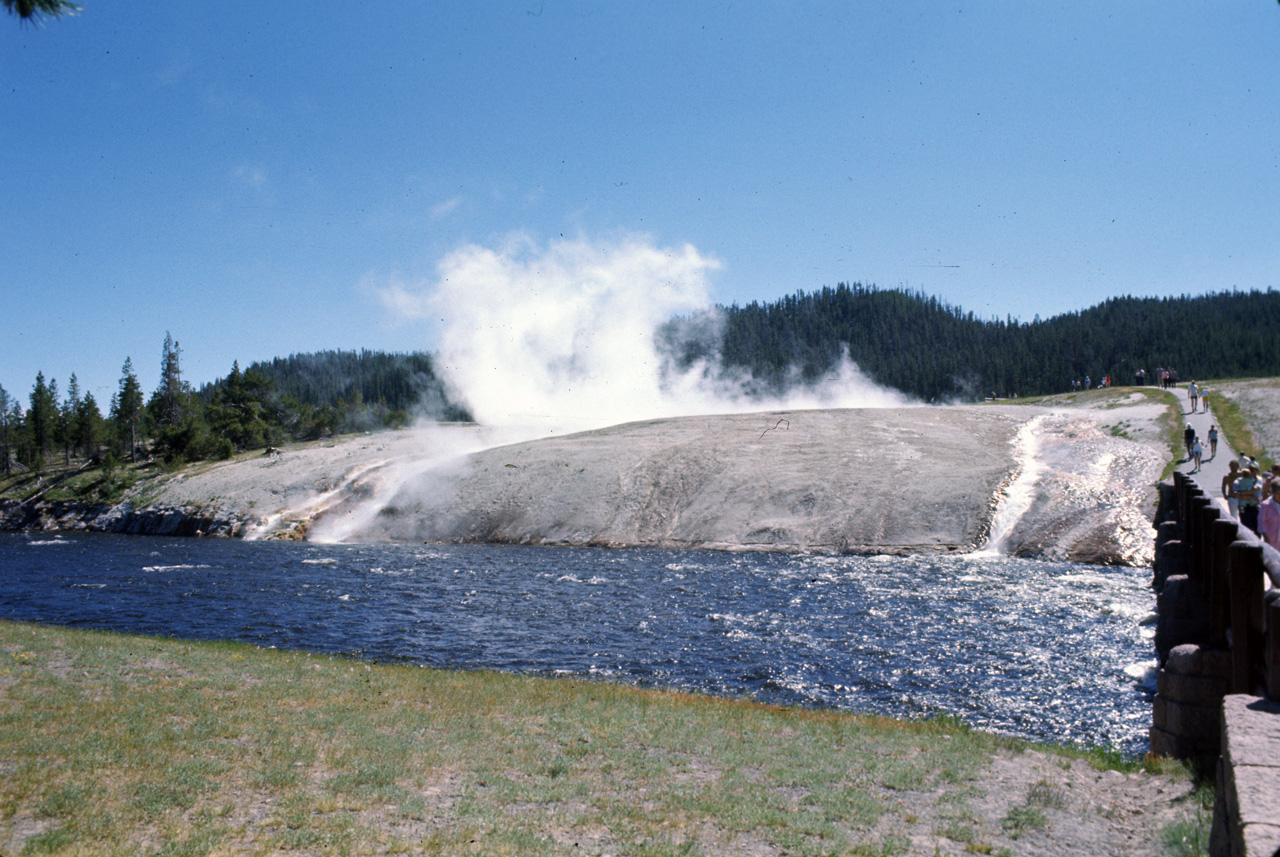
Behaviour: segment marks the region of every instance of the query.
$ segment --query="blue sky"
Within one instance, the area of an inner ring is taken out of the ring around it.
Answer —
[[[105,409],[128,355],[148,392],[156,386],[165,331],[181,342],[186,379],[198,385],[255,360],[320,349],[434,350],[451,324],[447,307],[403,316],[395,294],[437,292],[461,248],[517,253],[533,272],[566,241],[620,254],[640,245],[676,256],[693,247],[710,301],[746,303],[847,281],[922,290],[984,316],[1047,317],[1122,295],[1171,295],[1280,286],[1280,4],[1263,0],[1196,2],[431,2],[190,3],[84,0],[82,14],[35,27],[0,18],[0,385],[25,401],[38,370],[65,388],[72,371]]]

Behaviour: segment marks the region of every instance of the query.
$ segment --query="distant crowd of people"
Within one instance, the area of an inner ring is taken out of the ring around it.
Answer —
[[[1074,377],[1071,381],[1071,388],[1072,392],[1083,390],[1093,389],[1094,387],[1091,377],[1086,375],[1082,380]],[[1097,383],[1096,388],[1101,389],[1106,388],[1111,386],[1112,380],[1110,375],[1104,375]]]
[[[1149,376],[1146,370],[1141,368],[1135,370],[1134,377],[1135,386],[1157,385],[1164,389],[1171,389],[1177,386],[1179,380],[1177,371],[1170,367],[1157,367],[1154,373]],[[1112,377],[1109,373],[1097,380],[1096,387],[1090,376],[1086,375],[1082,379],[1074,376],[1071,380],[1070,385],[1073,392],[1082,390],[1107,388],[1112,386]]]

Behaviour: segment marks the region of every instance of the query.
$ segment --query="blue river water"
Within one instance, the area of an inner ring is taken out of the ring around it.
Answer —
[[[979,728],[1031,739],[1111,745],[1136,754],[1146,750],[1154,667],[1149,570],[998,558],[829,556],[658,550],[389,544],[325,544],[96,535],[0,534],[0,618],[197,639],[220,639],[448,668],[486,668],[546,675],[571,675],[753,698],[768,702],[915,717],[949,713]]]

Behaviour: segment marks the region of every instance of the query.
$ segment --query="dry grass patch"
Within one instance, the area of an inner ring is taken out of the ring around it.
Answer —
[[[0,622],[0,854],[635,854],[901,854],[927,840],[930,853],[956,853],[1011,841],[995,817],[972,808],[993,758],[1018,758],[1025,745],[942,721],[904,722],[596,683],[477,672],[448,672],[217,643],[190,643]],[[1023,790],[1015,798],[1030,809],[1041,801]]]

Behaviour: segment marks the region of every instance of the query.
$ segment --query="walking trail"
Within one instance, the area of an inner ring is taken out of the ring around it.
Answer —
[[[1238,456],[1221,434],[1221,427],[1212,411],[1206,411],[1203,404],[1199,404],[1195,413],[1189,413],[1190,402],[1186,394],[1186,387],[1175,391],[1179,395],[1182,408],[1182,429],[1189,423],[1200,439],[1204,448],[1200,471],[1192,476],[1200,486],[1226,510],[1227,506],[1221,492],[1221,482],[1229,470],[1228,461]],[[1216,425],[1220,433],[1216,456],[1211,456],[1208,435],[1210,427]],[[1178,463],[1177,470],[1187,474],[1193,474],[1195,461],[1187,457]]]

